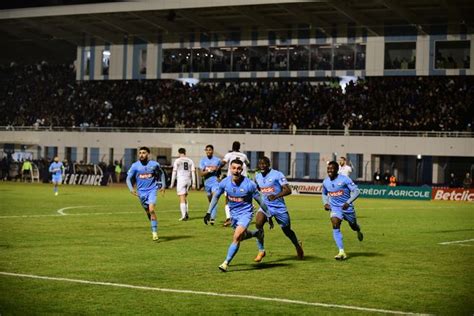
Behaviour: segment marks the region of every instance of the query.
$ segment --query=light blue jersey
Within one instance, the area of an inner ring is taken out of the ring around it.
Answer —
[[[161,185],[165,185],[165,180],[164,175],[165,174],[161,173],[161,181],[159,180],[160,168],[159,163],[153,160],[149,160],[146,164],[141,163],[143,162],[137,161],[132,164],[127,174],[127,184],[131,192],[133,189],[132,179],[136,184],[138,194],[150,191],[155,191],[159,189]]]
[[[49,168],[49,172],[53,174],[53,177],[60,177],[62,176],[64,167],[62,162],[54,162],[54,161],[50,164]]]
[[[275,195],[279,194],[282,190],[283,186],[288,184],[288,182],[284,175],[278,170],[271,169],[264,177],[262,173],[258,173],[256,176],[256,180],[259,191],[263,194],[265,203],[268,207],[269,211],[269,215],[275,217],[275,218],[281,227],[286,227],[290,226],[290,219],[283,196],[272,201],[268,200],[268,196]]]
[[[128,171],[126,182],[130,191],[133,191],[133,185],[132,180],[136,183],[137,191],[140,201],[144,209],[147,210],[150,204],[155,205],[157,198],[156,194],[157,190],[161,188],[161,186],[166,184],[164,173],[161,171],[161,181],[158,180],[160,172],[160,167],[159,163],[153,160],[149,160],[145,165],[141,161],[134,162]]]
[[[64,170],[64,167],[62,162],[57,162],[53,161],[50,165],[49,170],[52,174],[52,182],[56,184],[62,182],[62,178]]]
[[[199,167],[202,171],[210,171],[210,173],[205,176],[205,183],[204,181],[206,193],[210,194],[211,193],[213,188],[218,185],[218,174],[219,168],[221,164],[221,160],[218,158],[214,156],[212,158],[208,158],[207,156],[202,158],[200,162]]]
[[[354,222],[356,221],[354,208],[352,202],[359,196],[359,189],[349,177],[343,175],[339,175],[332,181],[328,176],[323,182],[323,204],[329,203],[331,210],[331,217],[336,217],[341,219],[345,219],[350,222]],[[350,205],[346,210],[341,209],[346,202]]]
[[[282,191],[282,187],[288,184],[288,182],[283,174],[279,171],[272,169],[264,177],[262,173],[257,173],[256,178],[257,185],[260,191],[264,197],[265,204],[269,207],[270,211],[274,210],[275,211],[286,212],[286,205],[283,197],[281,197],[272,201],[268,200],[268,196],[273,195],[277,195]]]

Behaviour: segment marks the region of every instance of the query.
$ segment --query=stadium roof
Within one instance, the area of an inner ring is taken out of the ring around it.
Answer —
[[[22,47],[35,47],[41,49],[67,47],[71,49],[83,44],[93,37],[98,42],[121,43],[124,37],[137,37],[149,42],[157,41],[159,33],[165,41],[178,40],[190,33],[203,32],[223,34],[224,37],[232,31],[257,29],[261,31],[272,30],[284,36],[289,28],[316,29],[328,35],[333,34],[333,29],[339,26],[361,28],[370,36],[381,36],[387,33],[387,28],[404,29],[420,34],[431,34],[443,27],[456,33],[473,33],[474,21],[474,1],[470,0],[357,0],[342,1],[338,0],[234,0],[230,6],[228,0],[183,0],[179,1],[167,0],[109,1],[105,3],[51,6],[0,10],[0,33],[4,46],[20,52]]]

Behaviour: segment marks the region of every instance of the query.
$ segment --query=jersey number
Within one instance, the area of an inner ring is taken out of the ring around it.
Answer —
[[[187,170],[189,169],[188,164],[187,162],[184,162],[183,167],[184,165],[184,170],[188,171]]]

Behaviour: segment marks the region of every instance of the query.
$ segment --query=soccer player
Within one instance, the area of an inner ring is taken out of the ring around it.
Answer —
[[[340,174],[349,177],[352,172],[352,167],[347,164],[347,161],[345,157],[340,157],[339,162],[339,169],[338,174]]]
[[[262,209],[259,209],[256,216],[256,227],[260,232],[261,239],[257,239],[257,244],[259,252],[254,260],[259,263],[265,257],[264,238],[264,233],[263,229],[265,222],[269,221],[270,227],[274,226],[273,225],[271,218],[274,217],[284,233],[290,240],[296,248],[297,258],[301,260],[304,259],[304,252],[302,246],[295,233],[291,228],[290,217],[283,197],[292,194],[291,189],[285,177],[281,172],[270,167],[270,159],[267,157],[261,157],[258,162],[258,167],[261,172],[256,175],[256,181],[258,189],[263,195],[265,204],[268,205],[269,213],[265,213]]]
[[[196,186],[196,178],[195,167],[194,163],[190,158],[186,157],[186,151],[183,147],[178,149],[179,157],[175,161],[173,165],[172,177],[171,182],[170,189],[173,188],[176,178],[177,180],[177,184],[176,188],[178,197],[179,195],[181,215],[180,221],[186,221],[189,219],[188,210],[188,204],[187,197],[189,189],[192,184],[193,190]]]
[[[159,241],[157,230],[158,226],[155,208],[157,197],[157,190],[164,191],[166,184],[165,176],[160,170],[160,166],[158,162],[149,159],[150,151],[149,147],[142,147],[139,149],[138,156],[139,160],[132,164],[129,170],[128,170],[126,182],[131,194],[137,196],[151,223],[152,237],[153,241]],[[158,182],[158,176],[161,173],[161,188]],[[132,184],[132,180],[136,183],[136,191],[134,188],[134,184]]]
[[[207,214],[210,214],[212,210],[218,202],[219,197],[226,191],[231,217],[231,225],[234,229],[233,241],[229,247],[225,261],[218,267],[222,272],[226,272],[230,263],[238,251],[241,241],[253,237],[260,238],[258,230],[247,231],[253,216],[253,210],[252,199],[255,199],[264,212],[268,213],[268,209],[261,197],[254,182],[242,175],[243,165],[242,161],[237,159],[230,162],[231,176],[227,177],[219,183],[218,188],[213,197],[204,220],[207,225]]]
[[[50,165],[49,168],[49,172],[52,173],[52,182],[54,186],[53,193],[54,191],[55,196],[58,196],[59,192],[58,191],[58,187],[62,182],[64,172],[64,168],[63,163],[59,161],[59,157],[55,155],[54,160]]]
[[[352,180],[346,176],[339,174],[338,173],[339,166],[337,162],[332,161],[328,163],[327,169],[328,177],[323,182],[322,200],[326,211],[331,211],[330,217],[333,228],[333,236],[337,246],[339,248],[339,252],[335,257],[336,260],[345,260],[347,256],[344,250],[343,241],[343,237],[340,228],[342,220],[346,220],[349,224],[352,230],[356,231],[359,241],[363,241],[363,235],[357,222],[355,210],[352,202],[359,196],[359,190]]]
[[[246,155],[245,154],[240,152],[240,146],[241,146],[240,142],[236,141],[234,141],[232,145],[232,151],[226,154],[222,160],[221,163],[221,168],[223,167],[230,162],[234,160],[239,160],[243,162],[243,168],[242,175],[246,177],[247,177],[247,165],[249,165],[249,161]],[[230,220],[230,213],[228,204],[226,199],[225,211],[226,215],[226,219],[224,225],[224,226],[228,227],[231,223]],[[229,166],[227,176],[231,176],[231,169]]]
[[[219,183],[218,178],[220,169],[221,161],[219,158],[214,156],[214,149],[213,145],[207,145],[205,148],[206,156],[201,159],[199,167],[200,175],[202,177],[204,177],[204,187],[209,201],[211,203],[212,197],[217,189]],[[216,206],[212,209],[208,219],[207,219],[211,225],[214,225],[217,212],[217,203]]]

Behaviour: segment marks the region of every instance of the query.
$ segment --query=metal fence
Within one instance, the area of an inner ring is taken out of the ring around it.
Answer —
[[[21,126],[0,126],[0,131],[19,131],[42,132],[81,132],[120,133],[179,133],[212,134],[242,134],[265,135],[296,135],[341,136],[378,136],[401,137],[438,137],[461,138],[474,138],[474,132],[446,131],[441,132],[431,131],[407,131],[373,130],[349,130],[351,131],[328,129],[299,129],[295,131],[287,129],[253,129],[231,128],[161,128],[139,127],[67,127],[59,126],[43,127]]]

